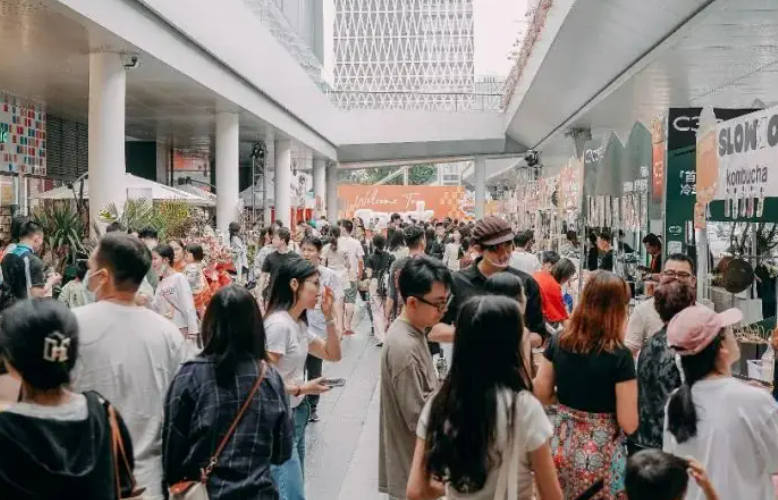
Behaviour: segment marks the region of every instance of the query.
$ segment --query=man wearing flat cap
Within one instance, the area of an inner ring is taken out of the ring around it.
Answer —
[[[451,325],[455,323],[460,305],[472,297],[486,294],[485,285],[488,278],[500,272],[510,273],[520,278],[522,282],[526,299],[525,323],[528,330],[533,333],[533,346],[539,346],[546,331],[544,324],[540,291],[536,282],[529,274],[509,266],[514,244],[514,233],[510,224],[505,220],[496,216],[489,216],[477,221],[472,233],[473,243],[482,253],[470,266],[453,274],[453,299],[442,322]],[[453,342],[453,328],[441,326],[433,329],[430,335],[430,340],[445,342]]]

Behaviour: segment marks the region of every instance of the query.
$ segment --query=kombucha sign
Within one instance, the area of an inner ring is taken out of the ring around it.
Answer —
[[[716,200],[726,200],[750,198],[762,199],[770,197],[778,197],[778,106],[767,110],[762,110],[718,124],[716,135],[717,141],[718,173]]]

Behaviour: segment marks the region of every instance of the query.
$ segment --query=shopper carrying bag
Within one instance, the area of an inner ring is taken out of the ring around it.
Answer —
[[[235,431],[241,419],[250,405],[253,398],[265,377],[267,365],[264,361],[260,361],[260,374],[240,410],[206,466],[201,469],[200,474],[200,479],[197,481],[181,481],[169,487],[170,500],[209,500],[209,496],[206,488],[208,477],[218,463],[219,457]]]

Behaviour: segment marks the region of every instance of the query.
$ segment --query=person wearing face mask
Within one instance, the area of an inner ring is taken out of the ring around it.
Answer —
[[[73,372],[72,390],[80,392],[92,390],[98,392],[115,406],[122,415],[132,438],[136,466],[135,473],[139,486],[147,488],[146,495],[151,500],[162,500],[162,444],[163,404],[167,390],[180,366],[188,357],[185,342],[179,330],[171,321],[148,309],[136,305],[135,296],[151,264],[151,253],[140,239],[121,233],[109,233],[102,238],[88,261],[89,273],[85,280],[87,288],[95,294],[96,302],[73,310],[79,325],[79,359]]]
[[[430,334],[430,340],[441,342],[453,342],[454,324],[460,306],[471,297],[487,294],[485,287],[488,278],[500,272],[508,272],[521,278],[524,288],[526,299],[525,323],[529,331],[532,347],[539,347],[543,342],[543,337],[548,335],[544,323],[540,290],[536,281],[527,273],[510,266],[514,242],[514,235],[510,224],[505,220],[496,216],[489,216],[478,221],[473,230],[472,237],[473,243],[483,253],[470,266],[453,274],[453,300],[441,324],[435,326]]]

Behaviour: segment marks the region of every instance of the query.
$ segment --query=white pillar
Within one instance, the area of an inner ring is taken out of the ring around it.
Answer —
[[[216,160],[215,164],[216,174],[216,184],[217,204],[216,209],[217,229],[226,235],[230,223],[237,220],[239,214],[237,213],[239,197],[239,115],[235,113],[219,113],[216,118]]]
[[[336,224],[338,217],[338,210],[337,173],[338,164],[335,162],[330,162],[326,169],[326,214],[330,224]]]
[[[476,220],[484,218],[485,213],[485,203],[486,167],[484,158],[476,158],[474,166],[475,174],[475,216]]]
[[[120,55],[115,53],[90,53],[88,129],[88,169],[90,221],[99,222],[99,212],[113,203],[119,211],[123,210],[127,194],[125,172],[125,111],[126,73]]]
[[[265,135],[264,139],[265,147],[265,153],[263,179],[263,184],[262,188],[265,192],[263,196],[263,203],[262,207],[265,227],[271,225],[271,205],[270,201],[272,192],[269,187],[275,168],[275,145],[274,132],[271,128]]]
[[[322,158],[315,158],[313,161],[313,171],[312,175],[313,179],[313,190],[316,206],[316,215],[317,217],[324,213],[326,205],[326,170],[327,160]]]
[[[287,140],[280,140],[275,142],[275,160],[274,193],[275,219],[283,222],[285,227],[290,227],[291,219],[291,141]]]

